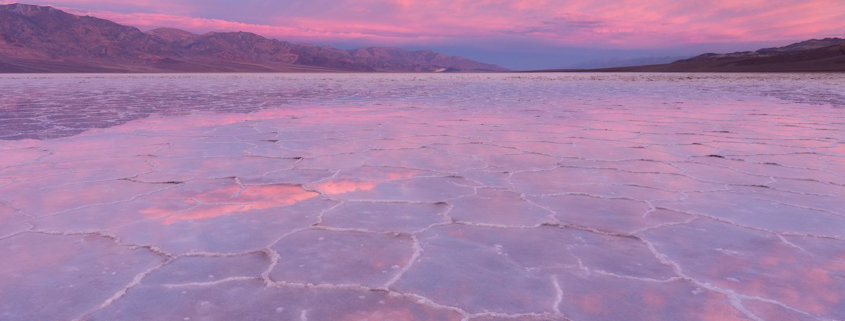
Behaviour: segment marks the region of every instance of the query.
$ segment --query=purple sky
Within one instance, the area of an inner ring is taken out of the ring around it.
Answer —
[[[639,58],[673,58],[712,51],[718,52],[755,49],[814,38],[845,36],[845,0],[642,0],[638,1],[564,0],[245,0],[234,1],[214,0],[53,0],[27,2],[39,5],[50,5],[78,14],[88,14],[135,26],[145,30],[163,26],[180,28],[200,33],[211,31],[248,31],[283,40],[333,45],[345,48],[367,46],[394,46],[412,49],[428,48],[519,69],[590,66],[630,62],[650,62]]]

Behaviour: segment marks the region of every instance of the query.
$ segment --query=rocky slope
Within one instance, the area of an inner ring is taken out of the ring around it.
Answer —
[[[759,49],[755,51],[738,52],[722,54],[710,53],[700,55],[692,58],[680,60],[671,63],[624,67],[593,69],[540,70],[543,72],[559,72],[563,71],[572,72],[838,72],[845,71],[845,39],[839,38],[827,38],[823,39],[814,39],[796,43],[781,47]]]
[[[617,68],[610,68],[605,71],[647,71],[670,72],[808,72],[845,71],[845,39],[837,38],[828,38],[824,39],[814,39],[792,44],[784,47],[766,48],[755,51],[720,54],[709,53],[667,64]]]
[[[73,15],[51,7],[20,4],[0,5],[0,72],[215,72],[248,71],[270,72],[277,71],[377,71],[400,72],[467,71],[505,71],[501,67],[429,51],[410,51],[394,48],[373,48],[345,50],[324,46],[291,43],[267,38],[249,32],[216,32],[200,35],[177,29],[165,28],[144,32],[136,28],[93,17]]]

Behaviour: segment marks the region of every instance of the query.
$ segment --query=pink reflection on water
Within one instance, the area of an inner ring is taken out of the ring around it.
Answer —
[[[215,218],[228,215],[287,206],[318,196],[318,193],[304,190],[300,186],[284,185],[270,185],[268,186],[250,186],[242,190],[237,186],[227,186],[198,194],[190,197],[205,203],[184,211],[173,213],[167,209],[154,207],[145,209],[140,212],[154,218],[164,217],[161,223],[168,225],[182,221],[201,220]]]
[[[268,185],[248,186],[244,188],[234,184],[226,185],[202,192],[182,195],[184,203],[195,205],[189,209],[173,213],[172,208],[152,207],[139,211],[149,218],[160,219],[163,224],[168,225],[182,221],[201,220],[236,214],[294,205],[299,202],[317,197],[322,193],[326,195],[337,195],[361,191],[369,191],[378,186],[379,182],[364,182],[347,179],[341,179],[320,183],[313,187],[319,192],[305,190],[302,186],[294,185]],[[408,177],[408,173],[387,173],[382,180],[386,181]]]
[[[377,184],[370,182],[358,182],[350,180],[341,180],[337,181],[330,181],[322,183],[316,186],[316,188],[325,194],[329,195],[333,195],[344,194],[353,192],[358,191],[366,191],[371,190],[375,188]]]
[[[365,169],[351,172],[352,176],[357,177],[357,179],[347,178],[342,178],[328,181],[317,184],[314,188],[327,195],[336,195],[345,194],[362,191],[370,191],[376,188],[380,183],[395,180],[410,178],[420,173],[420,171],[399,169],[365,168]],[[359,181],[363,179],[368,181]]]

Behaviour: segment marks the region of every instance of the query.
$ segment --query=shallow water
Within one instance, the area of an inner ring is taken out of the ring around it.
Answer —
[[[0,282],[0,319],[17,320],[515,320],[842,320],[845,312],[845,98],[844,74],[232,74],[220,75],[0,75],[0,225]]]

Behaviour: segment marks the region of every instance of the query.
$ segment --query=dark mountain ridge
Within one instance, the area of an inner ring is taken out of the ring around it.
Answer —
[[[245,71],[253,72],[294,71],[374,71],[397,72],[472,71],[506,71],[502,67],[429,51],[411,51],[394,48],[370,48],[343,50],[331,47],[292,43],[266,38],[250,32],[215,32],[199,35],[178,29],[164,28],[143,32],[138,29],[95,17],[74,15],[51,7],[20,4],[0,5],[0,72],[222,72]]]
[[[781,47],[765,48],[754,51],[737,52],[724,54],[708,53],[666,64],[579,70],[545,70],[549,71],[594,72],[840,72],[845,71],[845,39],[839,38],[827,38],[823,39],[813,39],[796,43]]]
[[[826,38],[824,39],[813,39],[796,43],[781,47],[765,48],[754,51],[737,52],[724,54],[710,53],[703,54],[692,58],[675,61],[674,63],[684,63],[697,62],[711,60],[716,60],[731,61],[737,59],[753,59],[780,56],[788,56],[810,52],[819,51],[819,49],[834,48],[845,43],[845,39],[835,38]],[[824,49],[819,52],[824,52]]]

